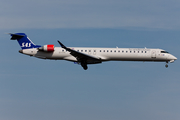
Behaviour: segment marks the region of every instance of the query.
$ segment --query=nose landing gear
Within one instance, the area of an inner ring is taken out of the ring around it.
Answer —
[[[168,68],[168,64],[166,64],[165,67]]]
[[[168,61],[166,61],[166,63],[165,67],[168,68]]]

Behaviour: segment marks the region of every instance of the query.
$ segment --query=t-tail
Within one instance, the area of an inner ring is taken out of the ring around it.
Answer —
[[[40,45],[36,45],[29,39],[25,33],[19,33],[11,34],[10,32],[11,37],[12,35],[11,40],[17,40],[22,49],[26,49],[37,48],[42,47]]]

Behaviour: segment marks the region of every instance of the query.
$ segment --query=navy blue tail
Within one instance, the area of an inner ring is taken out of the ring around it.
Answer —
[[[16,33],[14,34],[9,34],[12,36],[11,40],[17,40],[22,49],[26,49],[37,48],[42,47],[40,45],[36,45],[29,39],[25,33]]]

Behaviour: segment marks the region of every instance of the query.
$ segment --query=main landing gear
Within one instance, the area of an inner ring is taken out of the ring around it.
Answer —
[[[166,61],[166,63],[165,67],[168,68],[168,61]]]
[[[85,71],[86,69],[87,71],[88,67],[86,62],[81,62],[81,65]]]

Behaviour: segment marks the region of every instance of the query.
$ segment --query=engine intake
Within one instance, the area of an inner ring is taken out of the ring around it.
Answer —
[[[54,45],[45,45],[43,46],[37,49],[41,50],[40,51],[53,52],[54,50]]]

